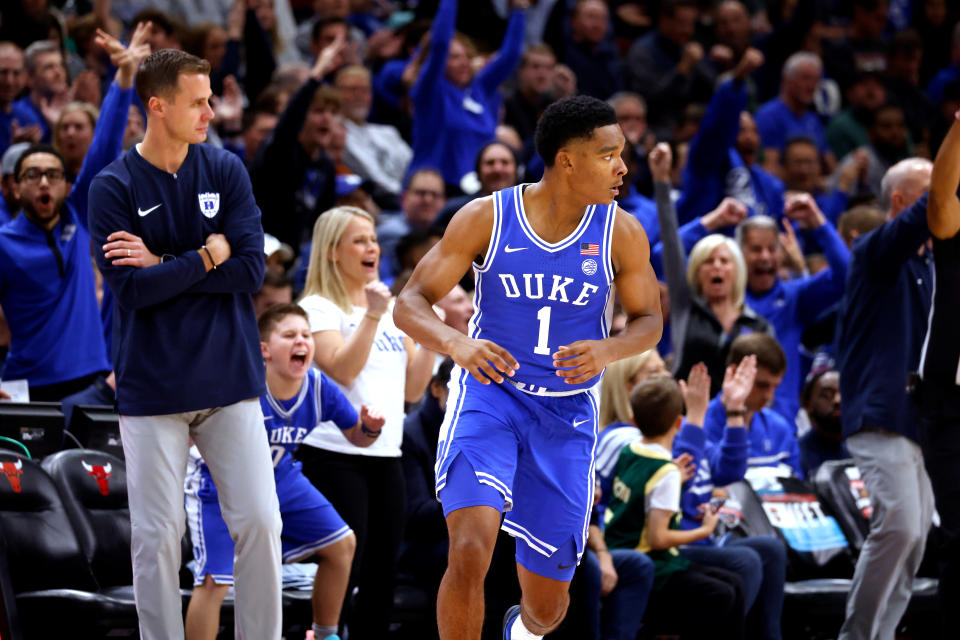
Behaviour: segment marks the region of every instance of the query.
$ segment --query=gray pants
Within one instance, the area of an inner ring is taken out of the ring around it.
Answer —
[[[190,437],[194,440],[210,470],[218,492],[222,513],[235,544],[235,614],[237,637],[252,640],[273,640],[281,636],[281,523],[271,457],[259,401],[254,399],[219,408],[160,416],[120,416],[120,427],[125,456],[132,531],[131,539],[135,595],[142,640],[167,640],[184,637],[184,632],[178,574],[181,560],[180,545],[185,528],[184,483]]]
[[[927,535],[931,526],[934,508],[932,490],[919,445],[908,438],[890,432],[869,430],[857,433],[845,441],[859,469],[871,498],[873,510],[869,534],[859,557],[846,607],[846,618],[838,640],[893,640],[897,626],[911,598],[913,580],[923,556]]]

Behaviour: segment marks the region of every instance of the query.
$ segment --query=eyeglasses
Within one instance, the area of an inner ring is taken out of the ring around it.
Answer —
[[[30,167],[22,172],[20,176],[20,181],[39,182],[42,177],[46,177],[49,183],[58,182],[64,179],[65,175],[63,170],[58,168],[49,168],[45,170],[35,167]]]

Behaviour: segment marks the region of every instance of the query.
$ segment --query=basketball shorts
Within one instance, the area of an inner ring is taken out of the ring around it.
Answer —
[[[300,463],[288,458],[280,462],[274,472],[282,522],[282,558],[285,563],[301,560],[349,535],[352,531],[329,502],[302,474]],[[234,544],[221,513],[217,490],[207,468],[200,457],[190,456],[185,484],[185,504],[195,563],[194,570],[194,585],[200,585],[209,574],[217,584],[233,585]]]
[[[469,506],[491,506],[504,514],[502,528],[516,539],[516,560],[530,572],[557,580],[570,581],[584,551],[594,493],[594,459],[599,411],[595,389],[564,396],[534,395],[522,391],[510,383],[481,385],[468,372],[456,367],[451,376],[446,412],[438,443],[435,486],[445,514]]]

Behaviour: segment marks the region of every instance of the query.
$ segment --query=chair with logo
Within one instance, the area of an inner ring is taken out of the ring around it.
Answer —
[[[23,454],[10,451],[0,451],[0,469],[4,477],[0,479],[0,531],[6,543],[6,557],[11,585],[15,594],[18,616],[25,638],[50,638],[62,635],[65,623],[74,632],[98,636],[117,629],[135,630],[137,626],[135,603],[129,586],[102,586],[95,578],[57,486],[41,466]]]

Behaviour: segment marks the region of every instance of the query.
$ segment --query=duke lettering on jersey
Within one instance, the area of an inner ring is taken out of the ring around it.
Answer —
[[[538,236],[530,225],[523,207],[521,185],[494,194],[495,212],[490,244],[482,265],[475,265],[477,276],[475,303],[477,311],[471,321],[471,336],[490,340],[506,348],[521,365],[515,380],[527,389],[532,387],[553,392],[572,392],[593,387],[597,379],[578,385],[567,385],[556,374],[551,355],[560,347],[579,340],[602,339],[608,335],[611,288],[613,277],[610,250],[616,205],[592,205],[587,207],[578,227],[566,238],[556,243],[548,243]]]

